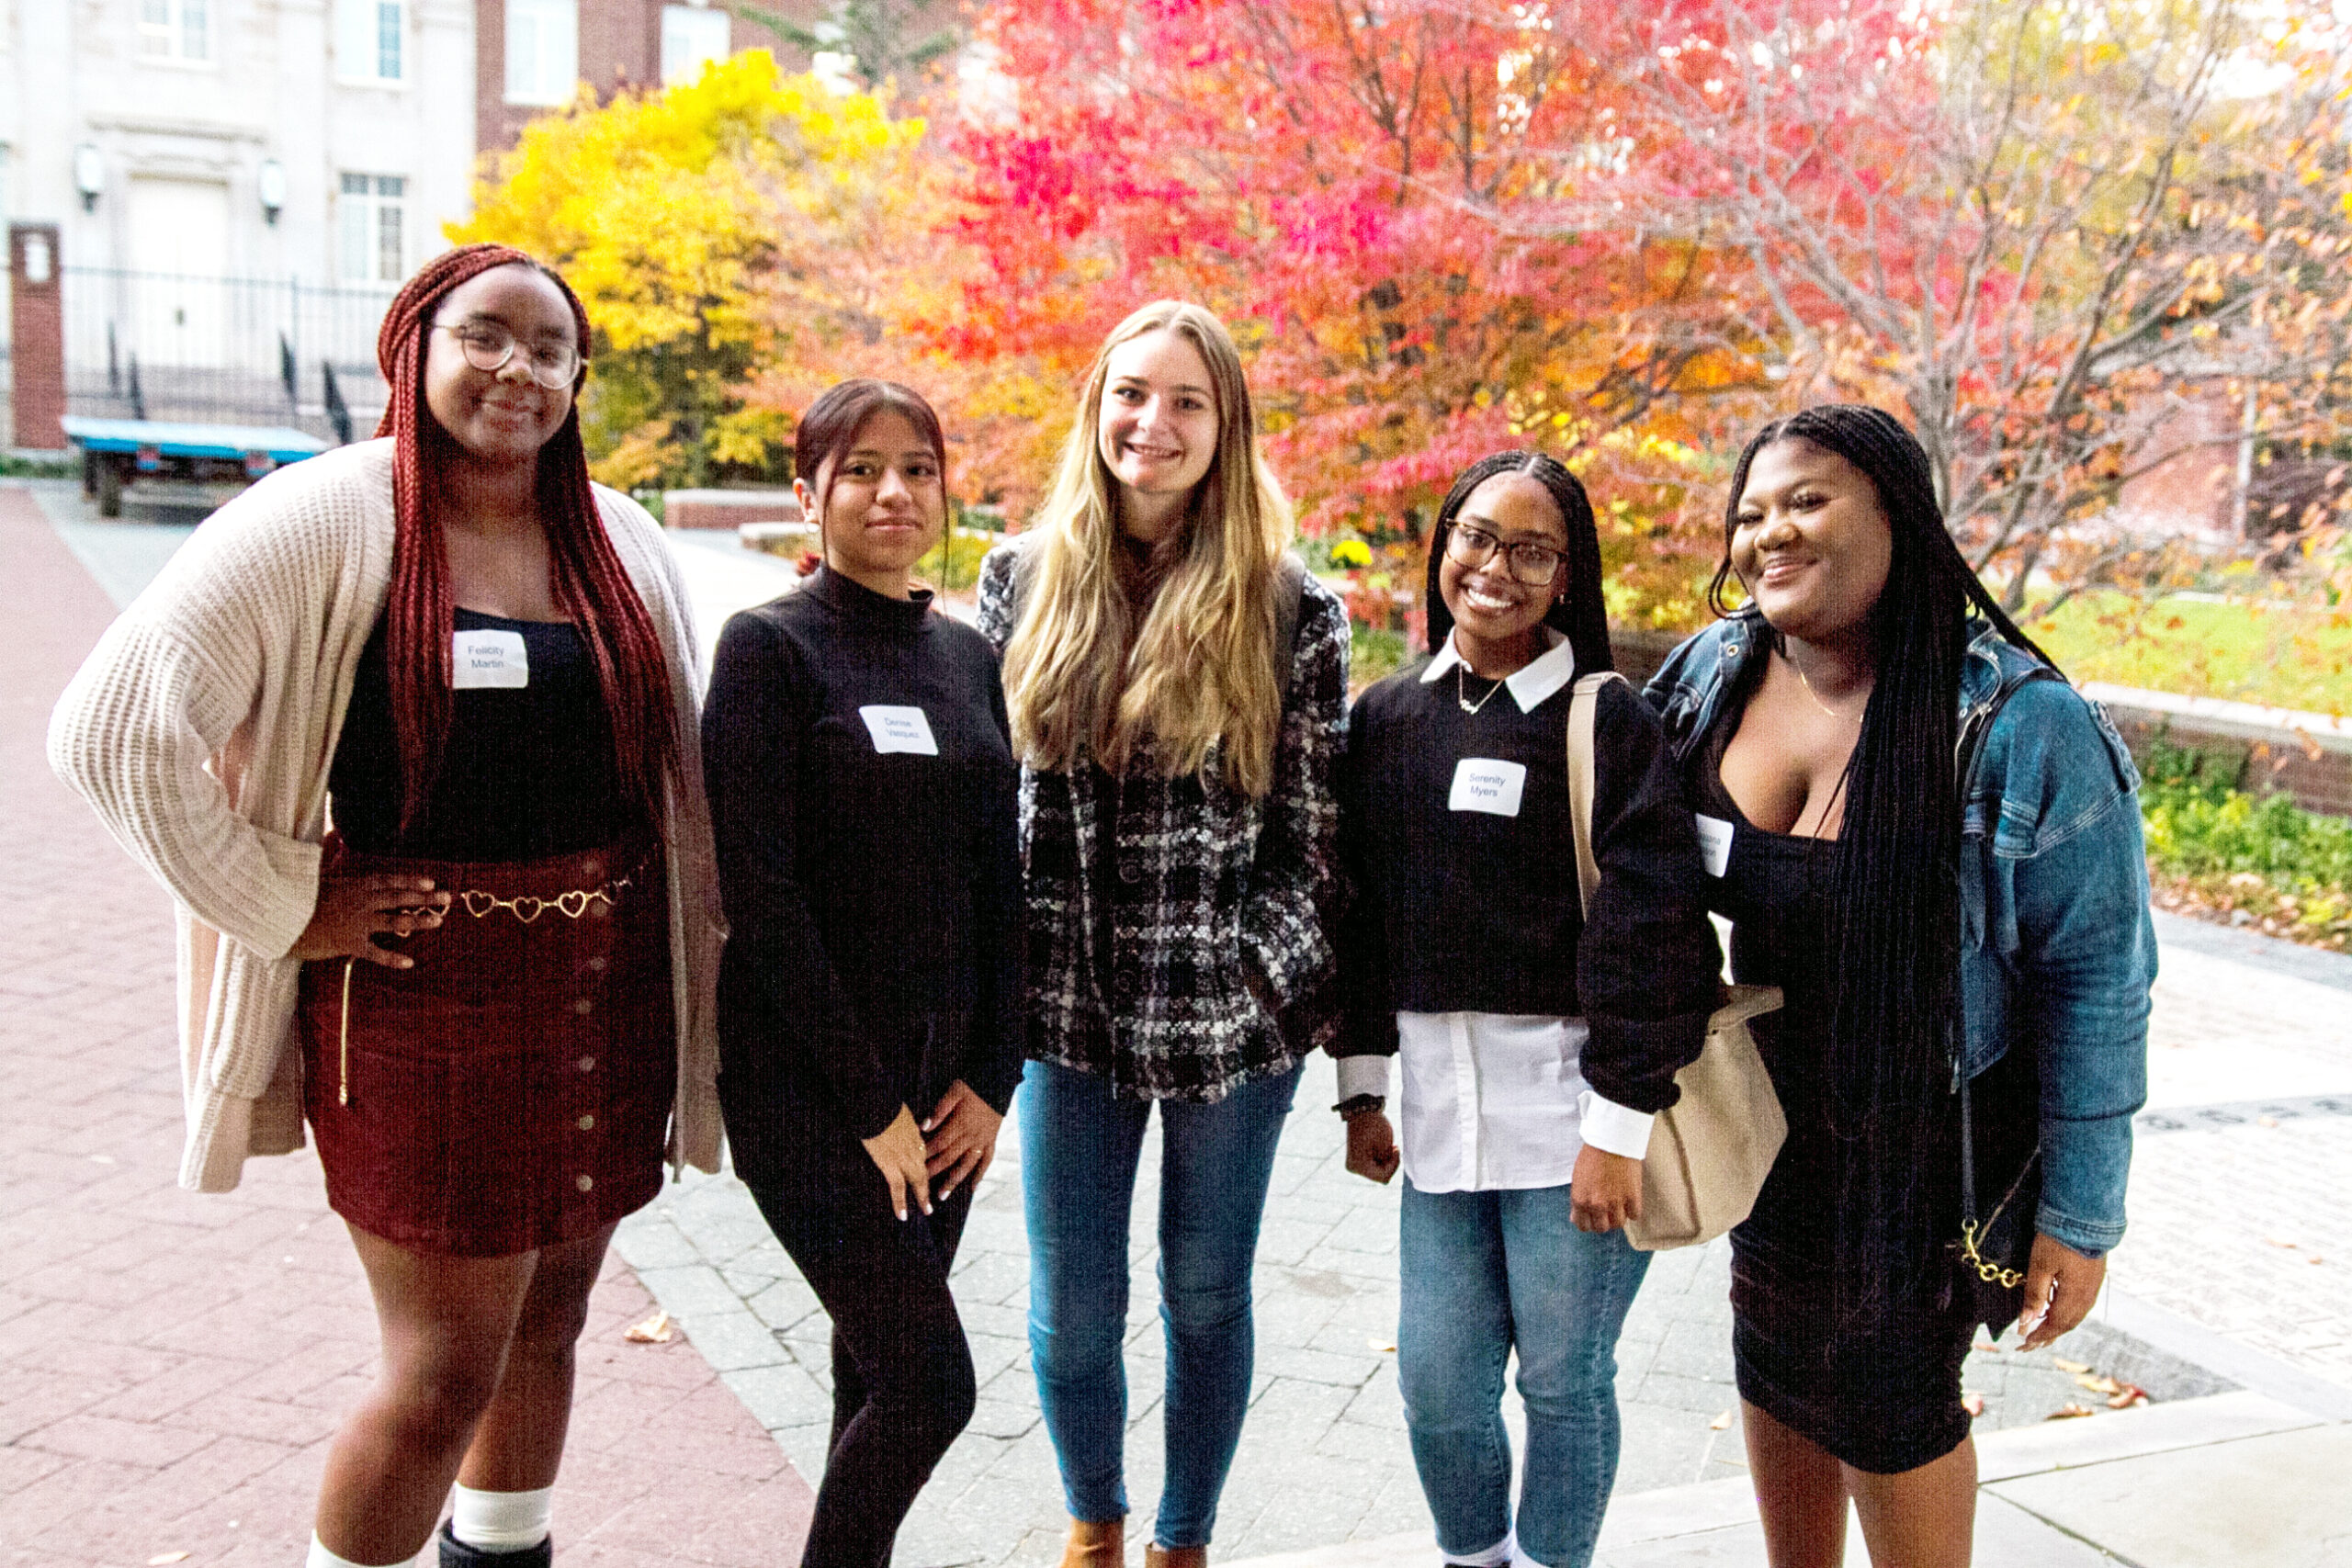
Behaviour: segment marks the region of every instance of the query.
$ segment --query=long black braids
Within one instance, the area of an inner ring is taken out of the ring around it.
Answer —
[[[1848,460],[1873,483],[1894,539],[1888,580],[1871,615],[1876,675],[1845,781],[1847,807],[1834,861],[1828,944],[1833,1006],[1829,1057],[1833,1126],[1841,1146],[1833,1310],[1841,1322],[1869,1318],[1883,1304],[1917,1299],[1936,1257],[1945,1196],[1957,1196],[1956,1128],[1949,1092],[1959,1029],[1961,803],[1954,776],[1960,682],[1973,608],[2016,646],[2055,666],[2013,622],[1969,568],[1946,527],[1925,450],[1895,417],[1872,406],[1840,404],[1813,407],[1768,423],[1747,444],[1732,478],[1725,515],[1725,554],[1709,591],[1713,606],[1728,614],[1729,546],[1751,465],[1758,453],[1780,441],[1803,440]]]
[[[1424,599],[1428,650],[1433,653],[1442,647],[1453,625],[1440,591],[1440,574],[1449,531],[1472,493],[1487,479],[1507,473],[1523,474],[1543,485],[1560,513],[1566,532],[1566,593],[1547,608],[1544,622],[1567,637],[1578,675],[1614,669],[1608,635],[1600,559],[1594,514],[1582,484],[1557,459],[1537,451],[1513,450],[1493,454],[1472,464],[1457,478],[1442,505],[1430,539]]]

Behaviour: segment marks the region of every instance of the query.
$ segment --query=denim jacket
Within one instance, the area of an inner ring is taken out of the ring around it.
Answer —
[[[2097,1257],[2122,1238],[2133,1113],[2144,1103],[2150,991],[2157,965],[2133,763],[2102,711],[2060,680],[2018,685],[1984,737],[1962,794],[1961,898],[1964,1066],[1972,1079],[2000,1059],[2014,1041],[2030,1041],[2040,1065],[2043,1179],[2036,1228],[2077,1251]],[[1750,659],[1769,646],[1769,629],[1752,609],[1722,621],[1679,644],[1645,689],[1679,760],[1705,735]],[[1974,619],[1960,682],[1961,731],[2034,661],[1985,622]]]

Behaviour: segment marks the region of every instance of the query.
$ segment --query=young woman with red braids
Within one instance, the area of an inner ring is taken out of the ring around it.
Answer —
[[[391,399],[376,438],[275,473],[213,516],[104,637],[58,706],[51,760],[178,902],[187,1144],[180,1182],[200,1191],[233,1188],[245,1156],[299,1149],[308,1116],[333,1207],[346,1220],[379,1313],[383,1369],[330,1449],[309,1560],[311,1568],[411,1562],[457,1486],[442,1564],[548,1564],[548,1517],[588,1296],[617,1220],[655,1195],[667,1157],[713,1169],[719,1146],[712,984],[721,934],[696,726],[695,645],[675,563],[640,508],[589,483],[574,404],[590,335],[582,307],[559,276],[517,250],[475,244],[437,257],[393,299],[378,344]]]

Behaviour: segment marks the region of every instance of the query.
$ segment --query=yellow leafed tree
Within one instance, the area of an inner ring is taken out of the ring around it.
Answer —
[[[582,423],[595,477],[620,489],[786,476],[792,421],[773,398],[746,400],[747,383],[805,364],[815,380],[836,344],[876,341],[885,325],[879,277],[861,262],[883,251],[906,218],[923,175],[914,161],[924,122],[891,117],[886,96],[834,91],[811,75],[786,75],[764,50],[710,63],[697,81],[597,105],[587,97],[527,127],[516,150],[494,157],[476,191],[474,218],[447,229],[452,242],[495,241],[525,248],[560,268],[585,301],[595,335]]]

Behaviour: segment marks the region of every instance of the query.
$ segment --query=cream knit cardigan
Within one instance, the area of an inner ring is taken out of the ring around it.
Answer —
[[[247,1155],[290,1153],[304,1143],[294,1019],[300,962],[286,956],[315,910],[329,775],[358,660],[387,601],[394,533],[390,440],[344,446],[269,475],[209,518],[105,634],[56,705],[47,740],[52,768],[92,805],[110,832],[176,899],[181,1055],[187,1131],[179,1184],[204,1192],[233,1189]],[[603,522],[668,654],[682,769],[667,797],[666,838],[679,1076],[668,1151],[673,1161],[717,1169],[720,1146],[714,994],[723,926],[698,744],[699,655],[681,577],[657,526],[632,501],[598,486]]]

